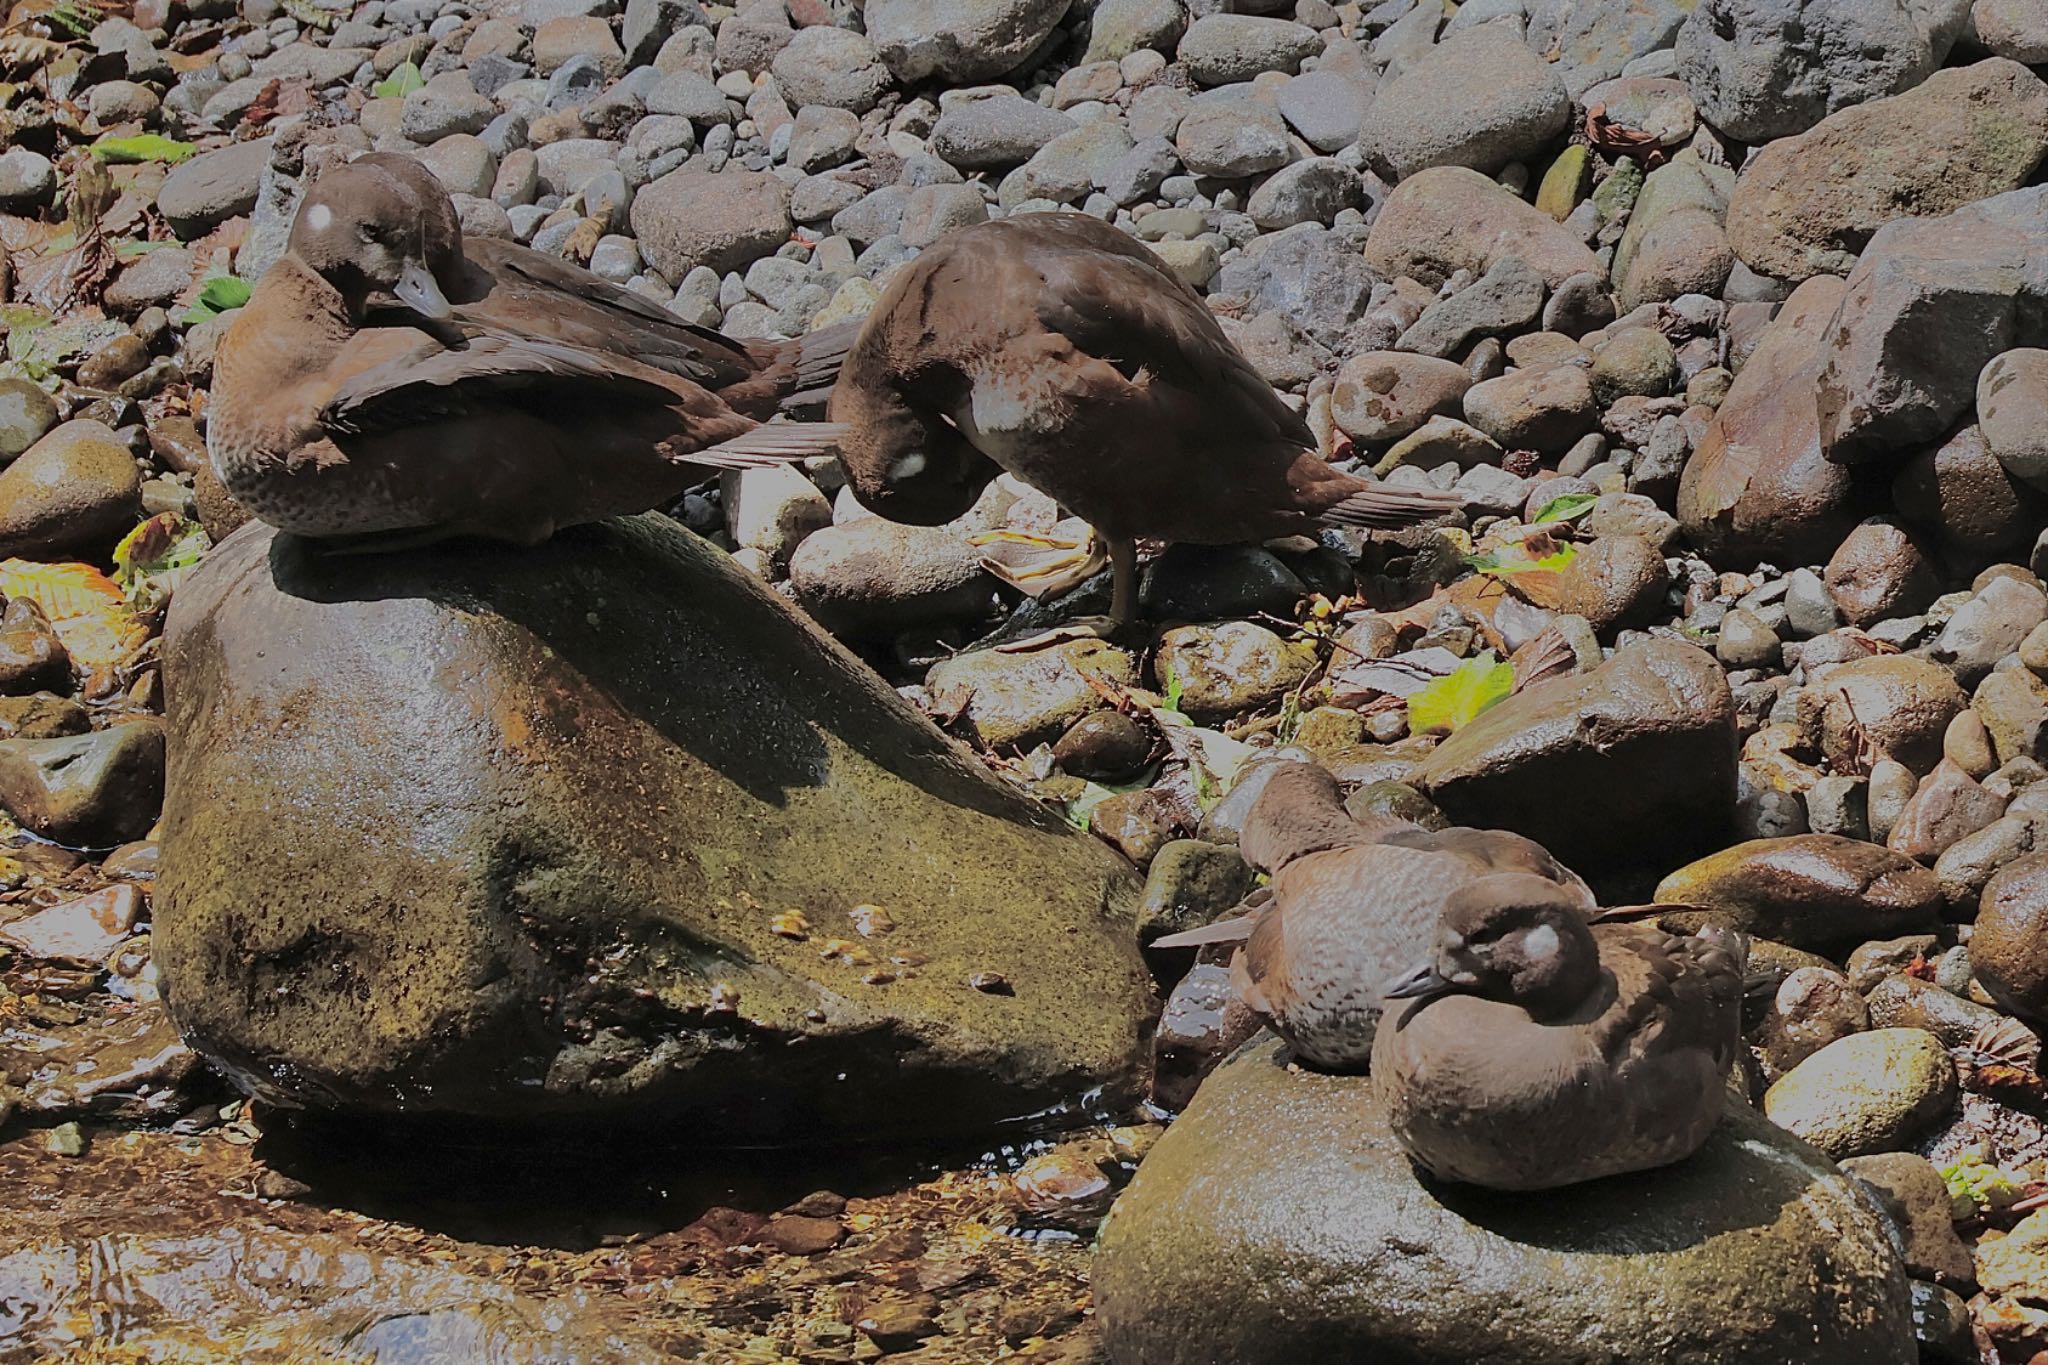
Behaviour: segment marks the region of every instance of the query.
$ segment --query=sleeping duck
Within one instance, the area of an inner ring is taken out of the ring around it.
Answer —
[[[510,241],[463,235],[449,191],[421,162],[400,153],[370,153],[348,163],[354,183],[376,183],[421,222],[425,264],[456,322],[494,327],[603,353],[623,355],[707,387],[737,413],[763,420],[785,411],[823,404],[846,353],[861,327],[858,321],[823,328],[791,341],[734,339],[708,328],[689,324],[647,298],[605,280],[571,262]]]
[[[578,344],[566,330],[522,330],[509,312],[460,317],[431,268],[448,224],[418,210],[418,196],[384,164],[356,162],[328,171],[311,187],[293,224],[286,255],[266,274],[219,347],[208,429],[210,458],[225,488],[260,518],[287,531],[380,549],[466,535],[533,544],[566,525],[648,510],[720,469],[756,467],[823,453],[839,434],[830,424],[759,423],[698,382],[615,349]]]
[[[1370,1071],[1387,1100],[1394,1133],[1416,1164],[1442,1179],[1508,1190],[1544,1189],[1669,1164],[1697,1151],[1719,1118],[1738,1045],[1747,945],[1740,935],[1713,927],[1684,938],[1643,924],[1587,924],[1578,905],[1545,879],[1507,872],[1473,881],[1447,899],[1433,949],[1381,992],[1394,1003],[1378,1029]]]
[[[1005,469],[1085,519],[1106,542],[1113,583],[1112,628],[1136,618],[1137,538],[1219,544],[1286,537],[1333,525],[1392,529],[1446,515],[1463,505],[1454,493],[1376,483],[1342,473],[1317,454],[1313,433],[1231,343],[1199,297],[1141,244],[1107,223],[1073,212],[1026,214],[958,229],[924,251],[896,276],[852,345],[831,400],[830,417],[848,428],[841,455],[855,495],[874,512],[901,521],[932,525],[962,515],[989,480]]]

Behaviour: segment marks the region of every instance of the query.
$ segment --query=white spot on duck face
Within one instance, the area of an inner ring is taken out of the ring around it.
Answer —
[[[922,451],[915,451],[897,460],[890,468],[888,477],[893,481],[910,479],[922,472],[926,468],[927,458]]]
[[[1543,924],[1530,931],[1525,937],[1525,946],[1528,956],[1533,960],[1539,960],[1554,955],[1560,950],[1561,942],[1557,929],[1553,925]]]
[[[332,211],[329,207],[323,204],[316,204],[307,209],[307,218],[309,227],[315,231],[324,231],[331,225],[333,216]]]

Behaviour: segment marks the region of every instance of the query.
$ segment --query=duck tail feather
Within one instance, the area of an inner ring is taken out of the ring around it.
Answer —
[[[1242,943],[1249,938],[1255,917],[1247,915],[1172,934],[1153,940],[1148,946],[1154,948],[1202,947],[1217,944]]]
[[[1450,515],[1464,508],[1464,499],[1454,491],[1374,483],[1361,488],[1318,515],[1318,520],[1327,524],[1371,530],[1398,529]]]
[[[805,334],[796,340],[796,359],[793,391],[781,401],[785,410],[822,403],[829,395],[845,360],[860,334],[864,320],[858,319],[827,326]]]
[[[808,423],[778,421],[763,424],[741,435],[701,450],[679,453],[672,457],[676,463],[705,465],[716,468],[738,470],[767,467],[833,453],[848,431],[844,424],[822,422]]]

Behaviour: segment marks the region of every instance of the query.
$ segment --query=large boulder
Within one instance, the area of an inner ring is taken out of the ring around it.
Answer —
[[[1940,217],[1901,219],[1876,231],[1850,275],[1835,318],[1825,331],[1831,342],[1817,393],[1821,436],[1828,458],[1843,463],[1893,463],[1946,434],[1974,403],[1978,376],[1986,362],[2017,344],[2031,344],[2048,336],[2048,187],[2036,186],[1980,200]]]
[[[1821,273],[1848,274],[1876,230],[1897,218],[1943,214],[1969,202],[2019,188],[2048,152],[2048,84],[2017,62],[1996,58],[1964,68],[1941,71],[1910,92],[1844,109],[1798,137],[1780,139],[1758,150],[1737,181],[1727,214],[1728,239],[1742,261],[1760,274],[1796,281]]]
[[[1787,299],[1734,381],[1681,474],[1675,512],[1689,539],[1718,562],[1810,563],[1827,559],[1855,524],[1850,472],[1824,458],[1813,393],[1815,379],[1830,359],[1831,323],[1844,292],[1841,280],[1826,276],[1806,281]]]
[[[1969,0],[1700,0],[1675,40],[1678,74],[1687,81],[1703,117],[1718,130],[1741,141],[1756,144],[1805,131],[1830,114],[1855,104],[1910,89],[1939,68],[1968,17]]]
[[[1622,649],[1597,670],[1542,683],[1508,698],[1453,734],[1424,760],[1414,780],[1459,824],[1510,829],[1543,843],[1561,862],[1583,869],[1647,866],[1704,851],[1726,829],[1734,808],[1737,758],[1734,707],[1724,672],[1712,656],[1691,645],[1660,639]]]
[[[1189,1109],[1151,1151],[1106,1224],[1092,1275],[1103,1336],[1115,1365],[1265,1365],[1349,1361],[1388,1365],[1638,1365],[1911,1365],[1915,1358],[1905,1276],[1884,1225],[1845,1175],[1817,1151],[1735,1102],[1700,1152],[1673,1167],[1528,1196],[1425,1182],[1395,1142],[1371,1080],[1289,1068],[1284,1046],[1268,1039],[1246,1045],[1206,1080]]]
[[[231,536],[179,590],[163,644],[171,756],[153,939],[166,1001],[191,1044],[277,1102],[359,1112],[640,1124],[742,1144],[968,1130],[1048,1108],[1095,1086],[1131,1093],[1152,1001],[1134,935],[1138,880],[1121,859],[989,778],[839,647],[722,555],[657,515],[573,529],[543,546],[332,559],[256,525]]]

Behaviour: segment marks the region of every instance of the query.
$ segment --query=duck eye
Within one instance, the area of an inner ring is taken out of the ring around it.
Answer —
[[[382,235],[378,227],[372,224],[364,224],[359,227],[359,234],[362,241],[366,243],[373,244],[379,241]]]

